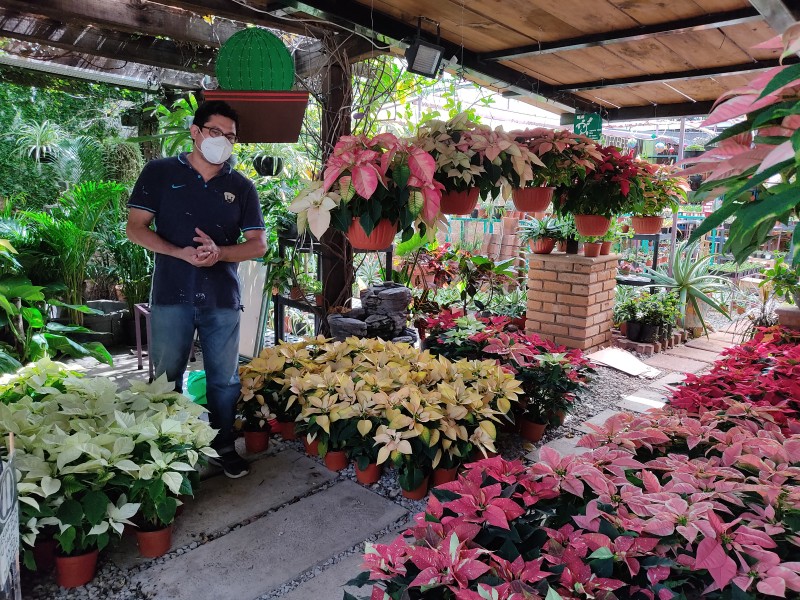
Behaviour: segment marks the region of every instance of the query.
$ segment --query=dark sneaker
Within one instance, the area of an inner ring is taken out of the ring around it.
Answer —
[[[226,477],[233,479],[244,477],[249,473],[249,464],[242,458],[238,454],[235,450],[230,450],[225,452],[221,452],[218,458],[209,458],[209,463],[222,468]]]

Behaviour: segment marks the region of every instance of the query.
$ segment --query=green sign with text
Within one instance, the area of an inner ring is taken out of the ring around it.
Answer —
[[[602,121],[600,113],[590,113],[586,114],[576,114],[573,126],[573,131],[578,134],[582,134],[594,140],[600,140],[602,133]]]

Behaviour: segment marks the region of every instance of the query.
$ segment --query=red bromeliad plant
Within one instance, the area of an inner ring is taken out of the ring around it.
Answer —
[[[719,409],[731,400],[747,402],[752,405],[779,408],[773,418],[783,426],[800,432],[797,420],[800,413],[800,332],[778,327],[760,328],[752,340],[726,350],[710,371],[701,375],[688,374],[682,386],[677,389],[670,401],[670,406],[694,412],[704,409]]]
[[[773,410],[731,402],[723,410],[703,411],[697,416],[665,409],[642,415],[619,414],[580,441],[594,450],[585,455],[562,457],[547,447],[541,450],[539,462],[530,467],[498,457],[467,465],[467,471],[456,481],[436,488],[425,512],[415,516],[415,524],[390,544],[367,544],[364,573],[350,583],[373,585],[371,599],[509,600],[552,599],[636,599],[796,597],[800,591],[800,486],[800,436],[786,436],[772,420]]]

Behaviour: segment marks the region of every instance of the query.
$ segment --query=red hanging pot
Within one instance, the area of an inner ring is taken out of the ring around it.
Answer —
[[[265,451],[268,447],[269,443],[269,433],[265,431],[246,431],[245,429],[244,434],[246,451],[251,454]]]
[[[541,440],[546,429],[546,424],[542,423],[536,423],[528,419],[522,418],[520,425],[520,433],[523,438],[531,442],[537,442]]]
[[[369,463],[366,469],[361,470],[356,461],[355,469],[357,481],[362,484],[369,485],[376,483],[380,479],[381,473],[381,467],[375,463]]]
[[[137,530],[136,535],[140,556],[147,558],[156,558],[162,556],[168,552],[171,546],[172,540],[173,524],[168,526],[154,531],[145,531]]]
[[[546,211],[552,199],[555,187],[529,187],[525,188],[513,189],[513,203],[518,210],[529,213]]]
[[[66,588],[72,588],[82,586],[91,581],[95,575],[98,556],[98,549],[85,554],[65,557],[60,556],[56,556],[56,579],[59,586]]]
[[[652,235],[660,233],[663,225],[663,218],[660,216],[633,216],[631,219],[631,224],[635,232],[642,235]]]
[[[450,469],[438,468],[434,469],[431,478],[431,486],[435,487],[455,480],[457,476],[458,470],[457,466]]]
[[[347,467],[349,462],[345,451],[339,450],[328,450],[324,458],[325,465],[332,471],[341,471]]]
[[[531,250],[536,254],[548,254],[552,253],[555,247],[556,240],[552,238],[540,238],[540,239],[533,241],[533,239],[530,243]]]
[[[610,226],[610,219],[599,215],[576,215],[574,217],[576,229],[581,236],[591,237],[602,236],[607,232]]]
[[[390,246],[397,232],[397,225],[391,222],[387,219],[381,219],[375,226],[373,230],[368,236],[362,227],[359,219],[354,218],[347,232],[347,237],[354,249],[374,251],[387,249]]]
[[[479,196],[479,190],[476,186],[460,192],[454,191],[443,192],[441,200],[440,207],[441,212],[445,214],[466,215],[471,214],[477,205]]]

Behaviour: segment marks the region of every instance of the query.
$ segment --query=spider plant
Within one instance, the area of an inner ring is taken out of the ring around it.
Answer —
[[[645,268],[645,273],[650,276],[654,285],[663,287],[675,291],[679,299],[679,311],[685,325],[687,306],[691,306],[701,322],[704,333],[708,334],[708,329],[702,314],[699,302],[703,303],[726,317],[730,318],[726,309],[720,302],[714,299],[715,294],[728,294],[731,289],[731,282],[727,278],[711,273],[711,265],[715,259],[715,255],[708,255],[704,257],[697,257],[699,246],[697,242],[692,243],[682,242],[677,247],[671,266],[672,276],[664,271]]]

